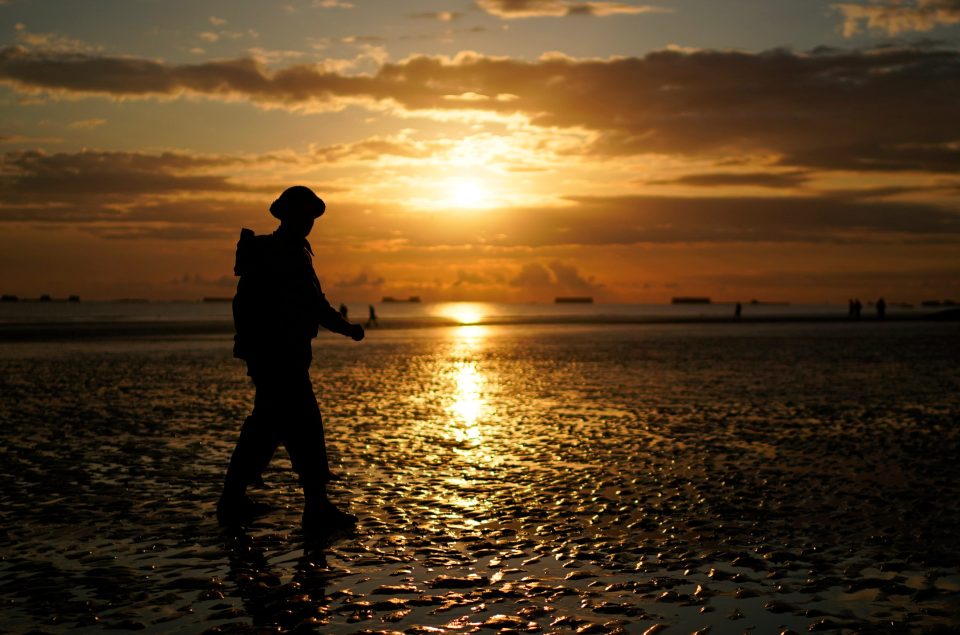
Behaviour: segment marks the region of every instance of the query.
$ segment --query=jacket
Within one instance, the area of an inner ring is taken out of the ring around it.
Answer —
[[[311,339],[316,337],[320,326],[339,333],[347,334],[351,326],[326,299],[312,265],[312,251],[306,239],[294,240],[277,233],[257,236],[252,230],[243,227],[237,246],[234,274],[240,278],[232,304],[234,323],[236,329],[234,355],[252,364],[309,365],[311,358]]]

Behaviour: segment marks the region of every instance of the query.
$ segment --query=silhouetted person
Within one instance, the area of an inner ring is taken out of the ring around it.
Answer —
[[[862,305],[861,301],[857,298],[855,298],[853,304],[853,315],[854,319],[860,319],[862,310]]]
[[[369,315],[367,323],[367,327],[374,326],[378,326],[377,318],[375,309],[372,304],[368,305],[369,311]]]
[[[737,320],[741,319],[742,311],[742,306],[740,302],[737,302],[735,306],[735,316],[734,316]]]
[[[257,482],[280,443],[284,443],[305,494],[303,524],[306,531],[346,525],[356,521],[356,517],[337,509],[327,498],[326,485],[331,478],[326,451],[321,414],[314,395],[309,374],[312,357],[311,343],[320,326],[358,341],[364,339],[364,327],[347,322],[326,300],[312,265],[312,250],[306,239],[317,217],[325,212],[324,202],[305,186],[295,186],[285,190],[269,209],[281,224],[273,234],[257,236],[250,229],[243,229],[237,248],[235,274],[241,276],[232,305],[236,330],[234,356],[244,360],[256,389],[253,412],[244,423],[225,478],[224,490],[217,507],[218,518],[225,524],[242,524],[265,510],[246,496],[246,487]]]
[[[851,297],[848,300],[848,317],[852,319],[855,315],[855,310],[854,301]]]
[[[882,297],[877,300],[876,304],[876,308],[878,319],[884,320],[887,306],[885,301]]]
[[[348,309],[346,305],[342,303],[341,303],[338,310],[339,314],[346,320],[348,317]]]

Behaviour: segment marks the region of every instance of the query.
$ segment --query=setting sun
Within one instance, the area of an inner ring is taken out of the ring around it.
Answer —
[[[448,181],[446,185],[447,202],[455,209],[480,209],[492,206],[491,192],[487,183],[475,178],[455,178]]]
[[[455,303],[448,303],[440,306],[437,313],[441,317],[450,319],[461,325],[474,325],[484,319],[488,314],[483,303],[467,302],[459,302]]]

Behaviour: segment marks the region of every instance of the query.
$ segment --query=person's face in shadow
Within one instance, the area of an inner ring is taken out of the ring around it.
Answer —
[[[281,222],[281,230],[286,234],[292,237],[299,238],[306,238],[310,233],[314,224],[314,219],[306,214],[301,215],[291,215]]]

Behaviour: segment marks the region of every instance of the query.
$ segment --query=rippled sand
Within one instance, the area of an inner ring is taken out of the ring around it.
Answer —
[[[951,633],[960,627],[960,335],[953,324],[837,324],[559,327],[469,327],[374,332],[361,345],[329,336],[318,341],[314,373],[335,468],[344,476],[333,497],[361,517],[356,532],[305,545],[299,531],[300,493],[282,452],[254,495],[278,508],[243,533],[223,533],[212,517],[224,467],[252,397],[251,386],[224,339],[5,344],[0,351],[0,421],[4,437],[0,473],[0,631],[144,630],[148,632],[480,632],[778,633],[782,631]]]

